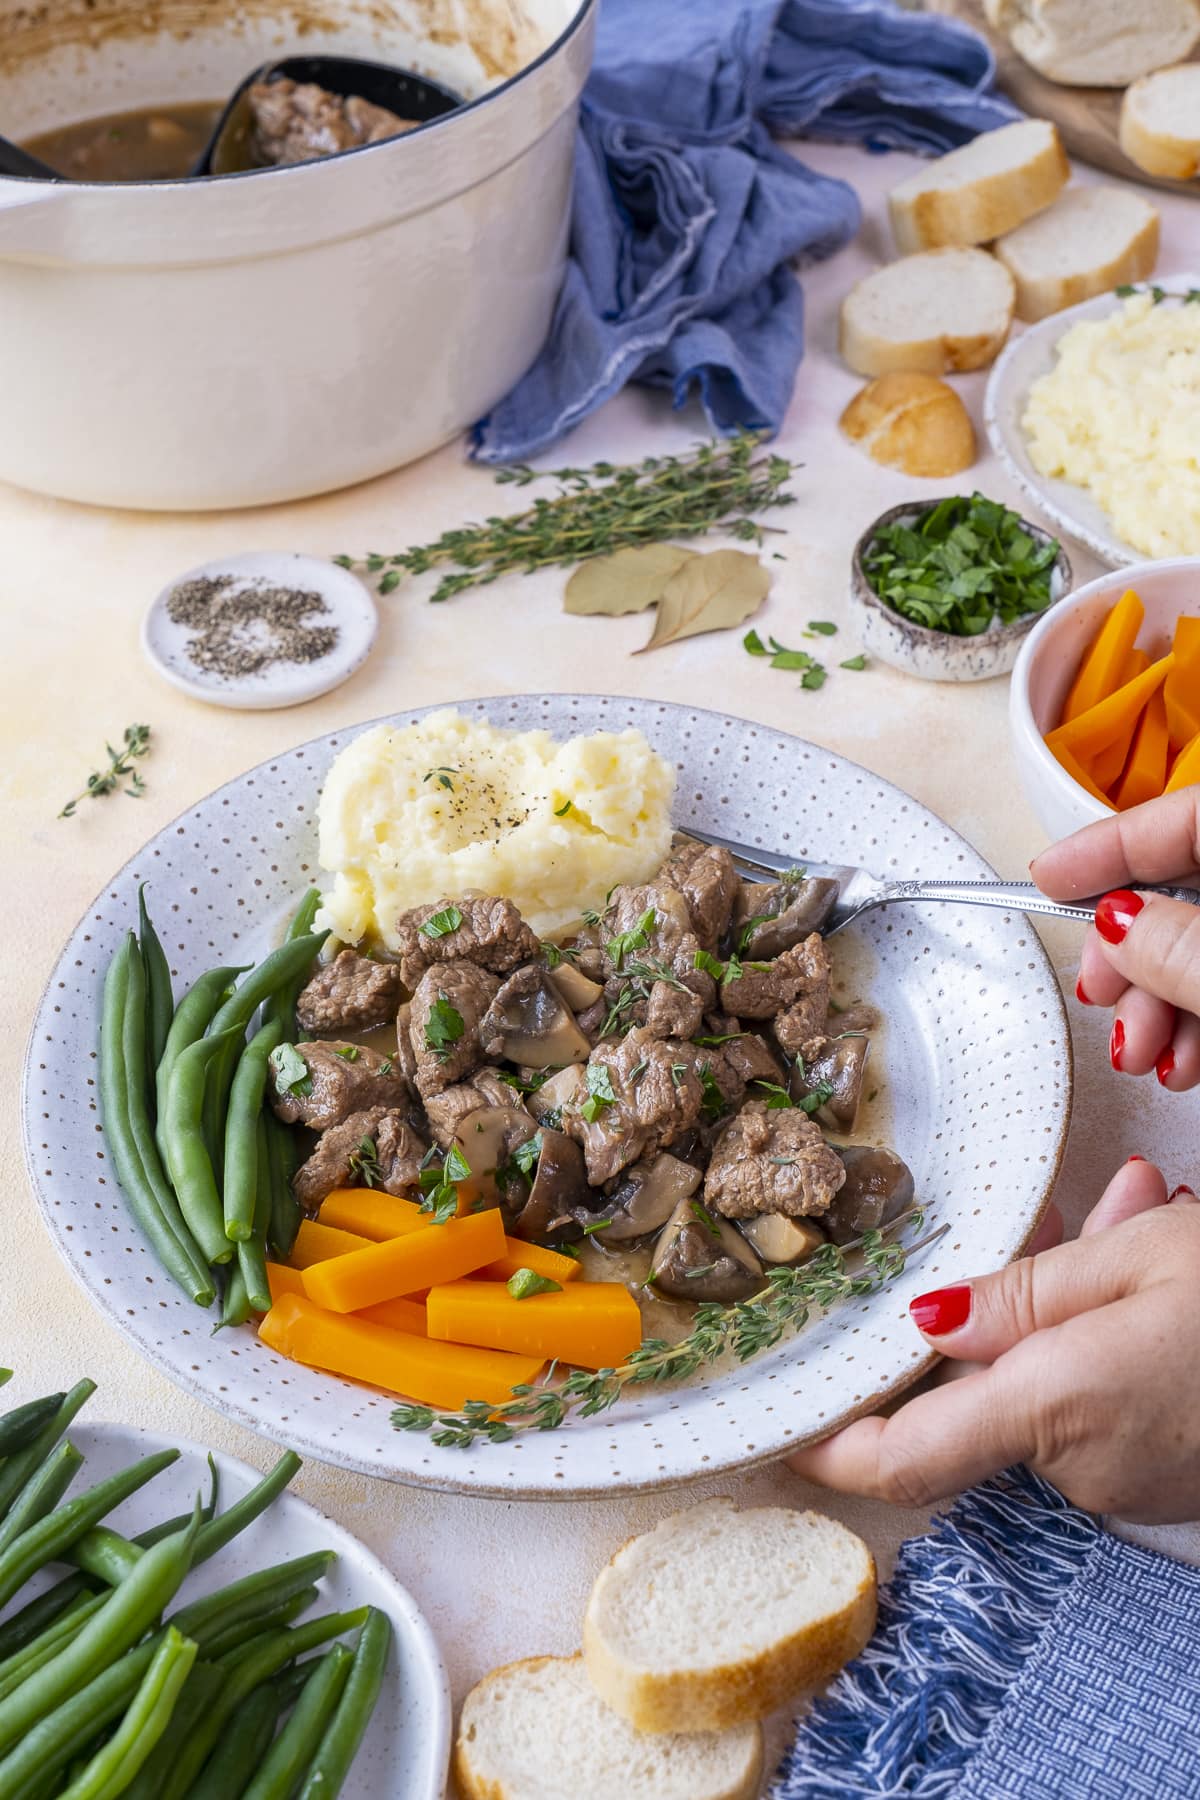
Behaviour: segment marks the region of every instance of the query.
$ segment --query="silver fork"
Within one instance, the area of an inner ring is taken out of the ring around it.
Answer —
[[[1088,923],[1093,921],[1097,899],[1063,904],[1047,898],[1033,883],[947,879],[884,880],[855,865],[825,865],[806,858],[799,859],[740,844],[713,833],[685,826],[686,835],[730,852],[742,873],[752,881],[769,882],[791,869],[802,868],[807,877],[836,881],[840,895],[822,931],[827,938],[876,907],[905,902],[944,902],[977,905]],[[1192,888],[1138,884],[1139,890],[1200,906],[1200,893]]]

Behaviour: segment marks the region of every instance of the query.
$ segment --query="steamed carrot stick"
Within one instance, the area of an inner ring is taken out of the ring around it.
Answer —
[[[535,1381],[543,1368],[542,1358],[441,1343],[348,1316],[325,1312],[300,1296],[284,1296],[260,1322],[259,1335],[274,1351],[306,1365],[349,1377],[435,1407],[458,1411],[469,1399],[498,1404],[509,1398],[513,1386]]]
[[[1047,738],[1047,744],[1055,758],[1068,775],[1095,798],[1108,807],[1112,808],[1112,802],[1088,772],[1072,753],[1064,748],[1050,743]]]
[[[576,1259],[538,1245],[511,1237],[506,1237],[506,1250],[504,1255],[476,1272],[476,1276],[495,1281],[505,1282],[520,1269],[526,1266],[538,1274],[561,1284],[575,1280],[581,1272],[581,1265]]]
[[[515,1299],[504,1284],[462,1280],[431,1288],[426,1306],[430,1338],[536,1355],[595,1369],[613,1367],[624,1361],[641,1343],[641,1313],[636,1301],[622,1285],[613,1282],[579,1283],[564,1291]]]
[[[1134,720],[1107,749],[1098,753],[1090,760],[1089,771],[1097,786],[1109,795],[1120,780],[1127,762],[1138,722]],[[1119,676],[1118,686],[1126,686],[1149,668],[1152,659],[1147,652],[1134,648],[1127,657]]]
[[[289,1260],[291,1268],[302,1270],[328,1259],[338,1257],[364,1247],[370,1242],[367,1238],[332,1227],[321,1222],[307,1219],[301,1222]]]
[[[267,1275],[272,1302],[278,1301],[284,1294],[295,1294],[304,1295],[305,1291],[302,1272],[298,1269],[268,1261],[267,1266]]]
[[[396,1298],[347,1316],[421,1337],[428,1336],[426,1310],[424,1305],[411,1298]]]
[[[1169,738],[1166,700],[1161,690],[1152,697],[1143,714],[1134,737],[1127,767],[1112,797],[1118,810],[1124,811],[1162,794],[1167,780],[1169,761]]]
[[[1166,793],[1172,793],[1192,785],[1200,784],[1200,733],[1198,733],[1183,750],[1175,762],[1165,788]]]
[[[373,1243],[316,1265],[306,1271],[305,1287],[313,1303],[339,1313],[356,1312],[390,1299],[411,1294],[414,1290],[459,1278],[503,1255],[506,1247],[501,1215],[495,1208],[379,1243]]]
[[[422,1213],[417,1202],[371,1189],[336,1189],[321,1202],[320,1222],[372,1241],[383,1241],[430,1225],[430,1214]]]
[[[1173,651],[1151,665],[1144,673],[1068,723],[1064,723],[1047,735],[1046,742],[1054,753],[1060,747],[1070,752],[1079,761],[1111,746],[1131,720],[1136,721],[1154,693],[1162,686],[1175,664]]]
[[[1127,590],[1109,613],[1095,639],[1085,653],[1064,704],[1062,723],[1069,723],[1094,707],[1118,689],[1124,679],[1123,665],[1128,654],[1133,648],[1145,617],[1143,604],[1133,590]]]
[[[1200,617],[1183,616],[1177,621],[1173,644],[1177,662],[1164,687],[1171,750],[1180,751],[1200,732]]]

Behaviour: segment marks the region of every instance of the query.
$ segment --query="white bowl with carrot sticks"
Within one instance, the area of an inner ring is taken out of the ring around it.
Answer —
[[[1024,792],[1050,838],[1061,838],[1089,823],[1200,780],[1200,556],[1144,563],[1106,574],[1060,602],[1037,625],[1022,648],[1011,682],[1010,715],[1014,750]]]

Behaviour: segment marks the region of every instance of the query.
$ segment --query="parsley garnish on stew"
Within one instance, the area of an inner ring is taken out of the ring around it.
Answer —
[[[465,1028],[463,1017],[450,1003],[444,994],[440,994],[431,1007],[424,1029],[425,1044],[442,1062],[448,1058],[454,1045],[462,1038]]]
[[[863,555],[863,569],[875,592],[892,609],[921,626],[958,636],[978,636],[998,622],[1005,624],[1046,609],[1050,605],[1053,571],[1059,552],[1058,540],[1040,541],[1026,531],[1018,514],[976,492],[973,496],[947,498],[909,524],[895,522],[878,529]]]
[[[433,940],[454,933],[463,922],[463,915],[455,905],[451,904],[432,915],[419,927],[419,933]]]

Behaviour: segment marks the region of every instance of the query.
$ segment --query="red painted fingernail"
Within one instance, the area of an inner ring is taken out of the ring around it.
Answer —
[[[909,1305],[910,1315],[917,1326],[925,1335],[934,1336],[946,1335],[961,1328],[969,1318],[972,1301],[972,1291],[969,1284],[957,1284],[916,1297]]]
[[[1095,923],[1100,936],[1110,945],[1118,945],[1122,943],[1139,913],[1143,910],[1145,903],[1136,893],[1128,890],[1117,890],[1104,896],[1096,906]]]
[[[1177,1200],[1196,1200],[1196,1194],[1188,1185],[1181,1184],[1168,1196],[1168,1204]]]
[[[1124,1051],[1126,1034],[1123,1023],[1118,1019],[1113,1026],[1110,1038],[1109,1054],[1112,1066],[1117,1072],[1121,1071],[1121,1059]]]
[[[1129,1163],[1140,1163],[1145,1162],[1146,1159],[1140,1155],[1134,1154],[1127,1159]]]
[[[1155,1064],[1155,1070],[1159,1083],[1164,1086],[1175,1068],[1176,1062],[1173,1046],[1169,1045],[1160,1052]]]
[[[1077,981],[1075,991],[1076,997],[1079,1002],[1086,1006],[1091,1006],[1092,1002],[1084,990],[1081,976]]]

